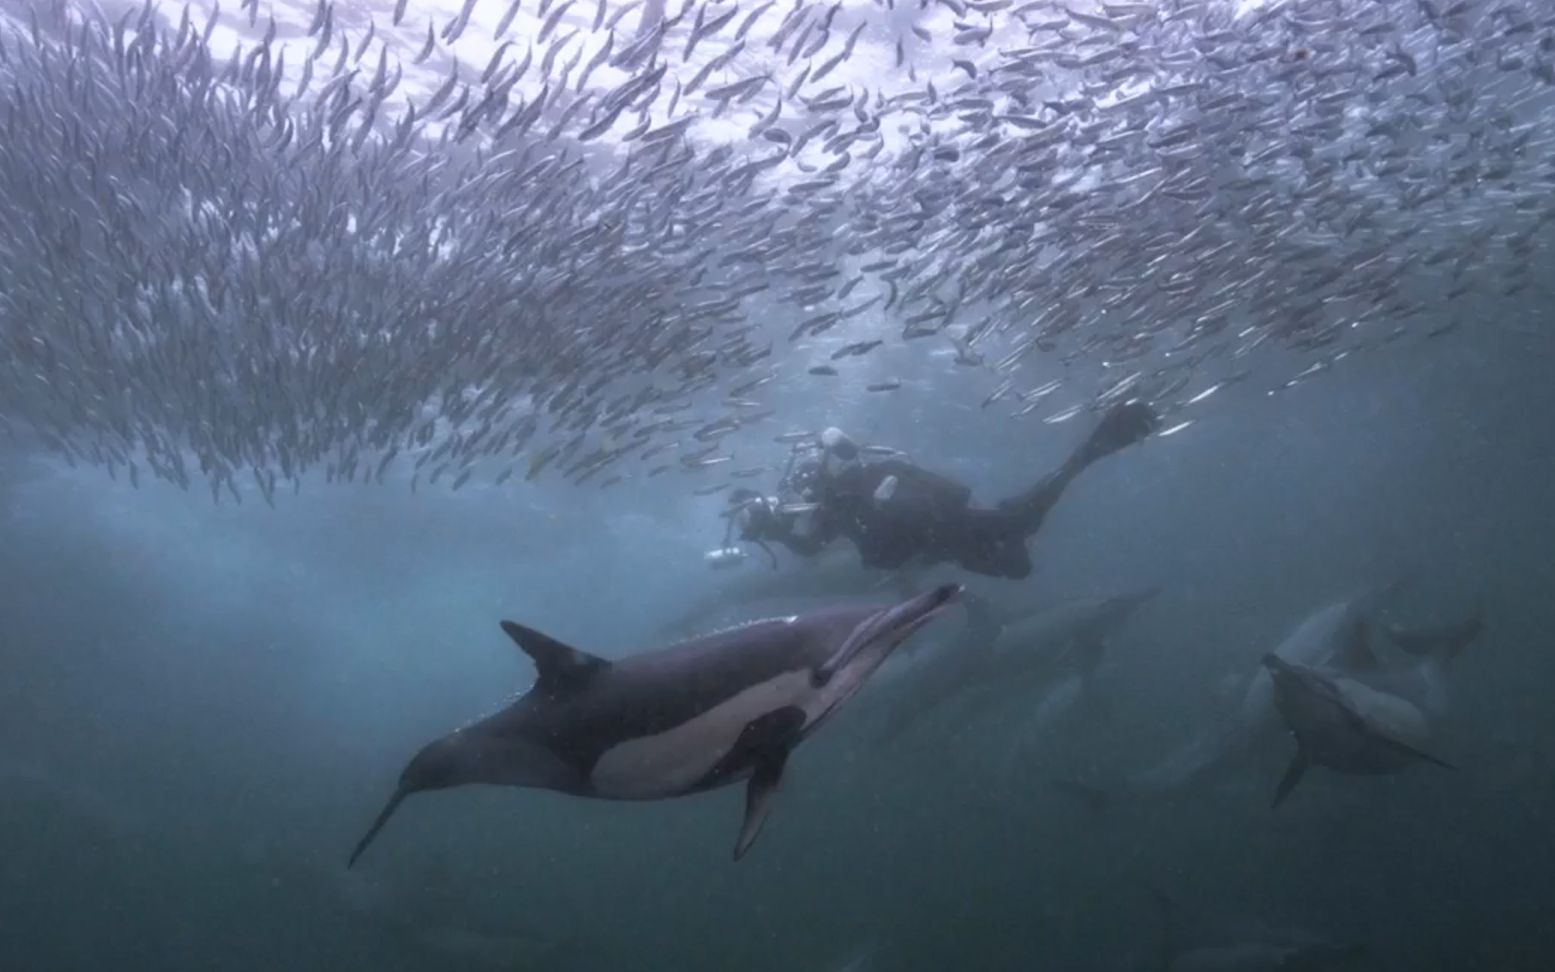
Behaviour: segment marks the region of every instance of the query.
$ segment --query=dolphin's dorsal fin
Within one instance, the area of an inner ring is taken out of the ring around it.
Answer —
[[[578,690],[611,665],[609,661],[582,651],[533,629],[505,620],[501,624],[502,629],[533,661],[537,670],[536,689],[545,694],[556,694]]]

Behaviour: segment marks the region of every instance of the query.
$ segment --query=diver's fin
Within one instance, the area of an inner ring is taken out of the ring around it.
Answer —
[[[1305,753],[1299,749],[1290,763],[1278,786],[1271,805],[1271,809],[1278,807],[1300,782],[1309,765],[1309,761]]]
[[[579,650],[535,630],[504,619],[501,623],[502,630],[533,660],[537,670],[536,690],[551,695],[579,690],[611,665],[609,661]]]
[[[1467,646],[1477,639],[1483,630],[1485,618],[1485,608],[1480,603],[1468,617],[1454,623],[1432,627],[1406,628],[1399,625],[1388,625],[1387,632],[1390,640],[1406,653],[1417,656],[1434,656],[1440,658],[1444,666],[1451,663]]]
[[[1148,403],[1138,400],[1116,403],[1104,413],[1100,421],[1084,442],[1078,454],[1086,461],[1093,461],[1123,449],[1148,437],[1160,424],[1160,416]]]
[[[758,836],[770,811],[781,782],[790,747],[783,746],[761,754],[755,761],[754,771],[746,789],[746,804],[742,825],[734,850],[734,860],[738,861],[745,855]]]

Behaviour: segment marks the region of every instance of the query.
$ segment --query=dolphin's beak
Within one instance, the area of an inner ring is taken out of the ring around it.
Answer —
[[[888,623],[904,632],[903,637],[914,632],[942,613],[963,594],[964,588],[956,582],[942,585],[915,597],[889,612],[886,619]]]
[[[412,791],[402,785],[394,792],[370,828],[356,846],[348,861],[348,869],[354,865],[368,846],[375,838],[402,801]]]
[[[811,676],[812,684],[817,687],[825,685],[869,645],[889,639],[888,651],[892,650],[913,633],[940,613],[963,592],[960,584],[945,584],[893,607],[882,609],[859,625],[848,637],[832,657],[813,671]]]

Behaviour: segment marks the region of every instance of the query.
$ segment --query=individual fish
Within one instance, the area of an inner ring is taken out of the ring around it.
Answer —
[[[831,360],[837,360],[847,357],[862,356],[885,342],[877,339],[850,343],[840,348],[831,355]]]

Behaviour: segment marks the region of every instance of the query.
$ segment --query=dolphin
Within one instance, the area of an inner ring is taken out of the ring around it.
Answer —
[[[1419,705],[1429,699],[1444,709],[1446,668],[1484,629],[1484,610],[1480,606],[1464,618],[1443,624],[1408,628],[1393,623],[1383,626],[1391,641],[1404,653],[1401,661],[1372,640],[1371,633],[1377,598],[1397,589],[1396,584],[1321,608],[1297,626],[1272,653],[1286,661],[1347,676],[1393,694],[1418,695],[1410,700]],[[1273,677],[1266,665],[1259,668],[1248,685],[1236,717],[1236,731],[1245,736],[1268,735],[1271,727],[1278,727]]]
[[[887,607],[847,605],[780,619],[760,621],[610,662],[508,620],[501,628],[533,661],[538,672],[534,686],[505,709],[428,744],[410,760],[389,800],[348,860],[353,866],[403,800],[412,793],[478,783],[538,788],[579,796],[618,800],[649,800],[692,794],[748,780],[744,819],[733,852],[737,861],[750,849],[768,815],[791,750],[860,690],[867,679],[902,642],[940,613],[962,590],[952,583]]]
[[[1277,707],[1296,740],[1298,749],[1278,787],[1272,804],[1277,807],[1301,780],[1308,766],[1315,763],[1347,774],[1371,775],[1395,772],[1421,760],[1451,769],[1451,765],[1424,750],[1430,732],[1420,709],[1400,697],[1381,692],[1355,680],[1290,662],[1272,653],[1265,656],[1264,663],[1272,677]]]
[[[1134,775],[1122,788],[1137,795],[1170,791],[1233,765],[1277,738],[1283,728],[1276,705],[1272,675],[1262,666],[1248,677],[1227,717],[1217,727],[1195,739],[1148,770]],[[1364,590],[1356,595],[1329,603],[1313,612],[1292,628],[1270,653],[1282,659],[1305,666],[1333,668],[1349,672],[1374,671],[1381,669],[1368,637],[1367,618],[1380,598],[1396,590],[1397,583]]]
[[[1051,676],[1051,685],[1034,696],[1027,695],[1029,718],[1035,727],[1045,726],[1083,696],[1107,646],[1107,639],[1159,592],[1155,587],[1114,596],[1077,598],[1043,609],[1017,614],[1002,612],[982,598],[964,597],[968,620],[959,637],[896,673],[897,691],[881,698],[890,705],[878,738],[889,740],[932,711],[978,691],[1029,689],[1033,678]]]
[[[1331,603],[1311,614],[1293,629],[1269,655],[1290,663],[1310,667],[1328,666],[1347,671],[1373,670],[1379,667],[1368,641],[1365,607],[1366,598],[1360,597]],[[1276,732],[1279,726],[1274,679],[1267,663],[1255,671],[1244,692],[1233,718],[1233,732],[1244,739],[1255,739]]]
[[[1381,670],[1372,672],[1353,672],[1356,678],[1377,689],[1401,696],[1416,705],[1432,719],[1443,717],[1449,706],[1449,675],[1453,664],[1465,648],[1477,640],[1484,630],[1486,612],[1483,605],[1477,605],[1472,611],[1459,619],[1435,625],[1408,627],[1392,622],[1380,625],[1388,640],[1397,650],[1387,655]]]
[[[1397,592],[1402,581],[1369,588],[1312,612],[1287,633],[1272,652],[1281,659],[1338,676],[1407,701],[1434,720],[1446,709],[1448,676],[1452,662],[1483,633],[1486,613],[1481,605],[1460,619],[1426,626],[1410,627],[1377,621],[1379,603]],[[1276,706],[1273,677],[1264,665],[1251,676],[1242,676],[1238,687],[1228,687],[1227,715],[1218,725],[1202,733],[1149,768],[1102,787],[1094,783],[1084,784],[1113,796],[1143,797],[1176,791],[1186,785],[1217,776],[1251,763],[1287,731]],[[1385,640],[1372,637],[1379,628],[1387,636]]]

